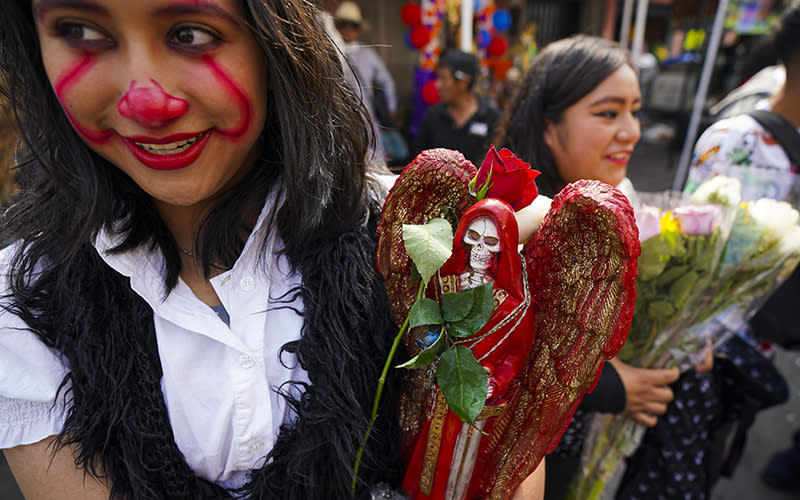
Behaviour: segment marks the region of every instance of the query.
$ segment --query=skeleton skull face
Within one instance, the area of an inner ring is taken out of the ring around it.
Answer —
[[[463,239],[464,243],[471,246],[470,259],[470,266],[473,270],[480,271],[486,271],[490,266],[496,253],[501,252],[501,247],[498,229],[494,220],[488,217],[478,217],[470,223]]]

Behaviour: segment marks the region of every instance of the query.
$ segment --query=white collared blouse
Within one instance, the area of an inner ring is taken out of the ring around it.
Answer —
[[[263,464],[263,458],[276,442],[280,425],[296,417],[276,390],[288,381],[308,382],[307,376],[292,354],[279,352],[284,344],[300,338],[303,306],[296,294],[286,303],[287,292],[300,284],[300,274],[291,272],[287,260],[274,254],[282,243],[276,235],[263,249],[263,232],[267,230],[266,217],[273,202],[268,202],[234,267],[213,278],[211,283],[230,317],[230,326],[226,325],[211,308],[199,300],[182,280],[164,299],[163,260],[161,254],[139,249],[119,255],[105,254],[115,243],[110,232],[101,232],[94,245],[107,264],[130,279],[132,288],[152,307],[159,353],[163,370],[161,385],[177,445],[196,474],[228,488],[239,487],[246,481],[248,471]],[[59,354],[49,349],[13,314],[0,311],[0,449],[34,443],[59,432],[64,422],[63,406],[54,405],[57,389],[68,369]],[[13,247],[0,252],[0,289],[7,290],[7,270]],[[267,257],[259,263],[261,249]]]

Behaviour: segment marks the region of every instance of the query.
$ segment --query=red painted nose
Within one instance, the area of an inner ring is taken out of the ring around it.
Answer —
[[[179,117],[185,113],[188,107],[187,101],[168,95],[156,81],[151,80],[153,87],[135,87],[136,82],[132,81],[129,89],[119,102],[118,109],[120,114],[135,121],[148,128],[154,128],[162,126]]]

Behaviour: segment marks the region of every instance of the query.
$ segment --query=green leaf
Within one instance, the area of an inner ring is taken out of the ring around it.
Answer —
[[[686,256],[688,252],[686,248],[685,241],[685,236],[680,233],[668,233],[666,236],[668,242],[669,242],[672,253],[674,257],[682,258]]]
[[[452,323],[462,320],[467,317],[472,309],[474,301],[474,289],[468,289],[453,293],[444,293],[441,298],[442,302],[441,310],[445,322]]]
[[[449,333],[455,337],[468,337],[473,335],[486,325],[493,311],[494,303],[494,292],[493,283],[491,282],[469,290],[472,297],[472,305],[468,314],[463,318],[449,324]]]
[[[452,227],[448,221],[440,218],[435,218],[423,225],[403,225],[403,237],[405,248],[426,284],[436,272],[446,261],[452,253],[453,235]]]
[[[418,283],[422,278],[416,266],[412,264],[412,267],[410,280],[410,284]]]
[[[436,374],[438,384],[442,391],[451,410],[466,423],[473,424],[484,405],[488,389],[488,375],[484,369],[475,359],[471,350],[464,346],[453,346],[441,355]]]
[[[422,325],[440,325],[444,323],[438,303],[430,298],[422,298],[413,304],[409,312],[409,327],[413,328]]]
[[[683,275],[670,285],[669,293],[673,304],[674,304],[677,309],[682,309],[693,291],[697,282],[698,282],[699,276],[696,272],[690,271]]]
[[[435,342],[429,347],[420,352],[410,360],[396,367],[397,368],[415,369],[424,367],[430,365],[435,360],[437,355],[441,352],[446,345],[445,339],[447,335],[441,332]]]
[[[647,309],[648,313],[650,317],[656,320],[661,320],[669,318],[675,313],[675,308],[671,302],[663,300],[657,300],[650,303]]]
[[[689,265],[674,265],[668,269],[664,270],[664,272],[653,281],[656,286],[664,286],[669,284],[688,271],[689,271]]]
[[[485,198],[491,185],[492,170],[491,167],[488,173],[486,181],[480,188],[476,195],[476,199],[479,201]],[[477,175],[476,178],[477,181]]]
[[[668,238],[667,239],[663,233],[645,240],[641,245],[642,250],[638,262],[638,267],[639,279],[646,281],[654,279],[663,273],[666,266],[670,258],[671,250]]]
[[[696,236],[697,240],[693,257],[694,267],[699,272],[708,272],[712,271],[716,250],[720,237],[720,232],[717,228],[711,235]]]
[[[662,274],[669,263],[672,257],[682,257],[686,255],[687,251],[680,233],[662,233],[646,240],[641,245],[641,254],[638,261],[639,280],[649,281],[654,279]]]

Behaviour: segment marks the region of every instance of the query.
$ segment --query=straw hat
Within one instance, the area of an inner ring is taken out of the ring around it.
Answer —
[[[344,1],[338,7],[334,15],[335,20],[351,22],[362,26],[365,24],[359,7],[357,3],[352,1]]]

